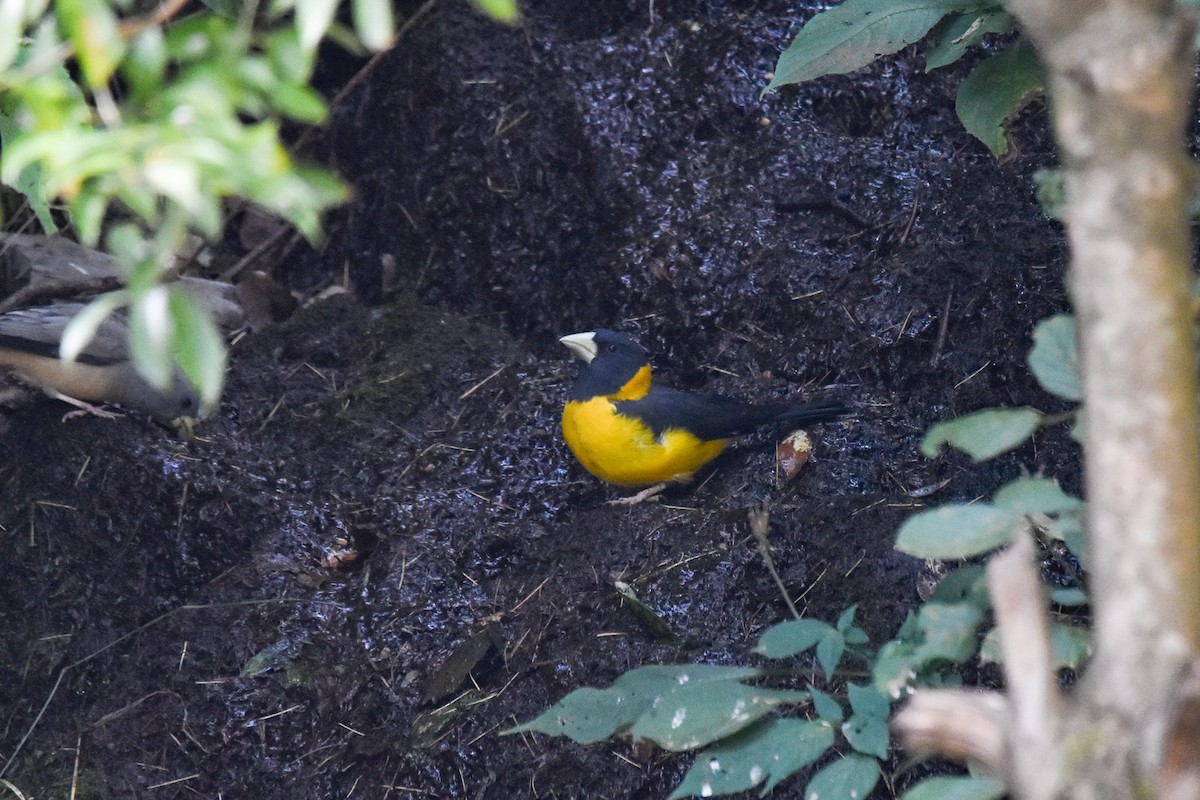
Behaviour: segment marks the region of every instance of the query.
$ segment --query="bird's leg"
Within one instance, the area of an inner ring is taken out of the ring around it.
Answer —
[[[668,483],[664,482],[649,487],[631,496],[607,501],[607,505],[620,505],[629,506],[636,505],[655,497],[668,487]]]
[[[71,411],[65,414],[62,419],[62,423],[73,418],[89,415],[107,419],[118,419],[124,416],[120,413],[107,410],[103,408],[52,390],[45,390],[52,397],[77,407],[77,410]]]

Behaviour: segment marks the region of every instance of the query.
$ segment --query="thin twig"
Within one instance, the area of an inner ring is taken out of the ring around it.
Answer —
[[[952,283],[942,311],[938,333],[933,352],[930,359],[930,365],[935,366],[940,359],[947,336],[948,332],[949,317],[954,287]]]
[[[771,556],[768,537],[769,523],[769,511],[765,505],[750,510],[749,514],[750,528],[758,544],[758,549],[768,570],[782,595],[793,617],[798,620],[802,618],[791,598]]]

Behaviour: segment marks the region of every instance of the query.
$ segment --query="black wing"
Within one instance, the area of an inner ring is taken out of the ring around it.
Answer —
[[[704,440],[720,439],[748,433],[765,425],[779,423],[801,424],[828,421],[845,415],[849,410],[843,402],[834,400],[818,401],[812,403],[757,405],[718,395],[697,395],[663,387],[653,386],[644,398],[633,401],[620,401],[615,404],[619,413],[641,418],[657,436],[669,428],[684,428]]]

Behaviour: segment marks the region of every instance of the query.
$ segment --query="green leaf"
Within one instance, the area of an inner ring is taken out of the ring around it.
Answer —
[[[161,28],[157,26],[149,26],[132,39],[128,55],[121,64],[122,74],[128,82],[134,94],[145,102],[161,91],[166,69],[166,55],[164,35]]]
[[[942,578],[928,599],[935,602],[950,603],[969,602],[981,608],[989,608],[990,602],[987,590],[984,565],[979,564],[968,564],[951,571]]]
[[[994,627],[984,635],[979,652],[980,660],[985,663],[1003,663],[1000,635],[1000,631],[998,627]]]
[[[852,626],[857,609],[857,604],[853,604],[840,615],[835,626],[838,631],[845,632]]]
[[[205,194],[201,183],[202,173],[201,166],[194,153],[176,152],[164,148],[149,155],[142,167],[142,179],[146,185],[160,195],[175,201],[191,215],[195,215],[202,207],[205,201]]]
[[[509,24],[514,24],[519,20],[520,15],[516,0],[472,0],[476,7],[495,20]]]
[[[841,729],[848,742],[856,751],[882,759],[886,759],[890,742],[887,722],[885,718],[855,714],[843,724]]]
[[[392,42],[395,24],[391,0],[353,0],[352,7],[354,27],[358,38],[370,49],[376,51],[386,49]]]
[[[872,666],[872,684],[880,692],[894,699],[901,697],[904,691],[931,666],[945,662],[962,663],[974,655],[978,644],[978,628],[984,618],[984,610],[972,602],[954,603],[928,602],[904,624],[900,635],[905,638],[886,642]]]
[[[744,729],[770,713],[779,705],[799,703],[809,699],[809,694],[803,691],[774,689],[748,686],[735,680],[708,684],[689,684],[676,687],[656,699],[651,708],[636,721],[630,732],[635,740],[651,740],[663,748],[675,752],[694,749],[726,737]]]
[[[871,686],[860,686],[856,684],[849,684],[847,688],[850,705],[855,715],[880,719],[886,719],[890,713],[890,702],[886,696]]]
[[[322,123],[327,115],[327,108],[324,99],[312,89],[303,85],[281,82],[276,84],[270,95],[271,106],[282,114],[296,121],[314,124]]]
[[[79,234],[79,240],[83,245],[93,246],[98,242],[103,228],[103,223],[108,204],[108,198],[94,184],[88,183],[80,191],[69,203],[71,218]]]
[[[1070,536],[1083,535],[1083,520],[1082,509],[1077,510],[1064,511],[1050,521],[1046,532],[1052,538],[1066,542]]]
[[[1069,433],[1070,437],[1078,444],[1084,444],[1084,424],[1086,416],[1085,411],[1081,408],[1076,411],[1074,420],[1071,426]]]
[[[504,735],[522,732],[538,732],[554,736],[566,736],[577,743],[586,744],[597,742],[628,728],[651,702],[652,698],[641,697],[631,692],[618,692],[615,687],[606,690],[584,687],[573,691],[541,715],[530,721],[503,731]],[[627,699],[636,700],[633,704],[623,703]]]
[[[169,307],[169,293],[165,286],[156,286],[134,296],[130,309],[130,357],[139,374],[155,387],[164,391],[172,385],[174,374],[172,352],[173,330]]]
[[[232,28],[232,22],[210,15],[195,15],[171,25],[165,31],[164,43],[168,60],[191,64],[217,58],[216,47],[225,41]]]
[[[840,4],[811,18],[778,60],[774,76],[764,91],[769,92],[783,85],[799,83],[828,74],[841,74],[853,71],[919,40],[943,17],[954,11],[981,7],[983,3],[973,0],[846,0]]]
[[[924,638],[913,654],[920,666],[939,660],[962,663],[975,654],[978,642],[977,631],[984,618],[984,613],[972,603],[947,604],[939,603],[926,603],[918,613],[918,622]]]
[[[0,5],[0,71],[6,70],[16,60],[23,31],[24,3],[19,0],[4,0]]]
[[[817,644],[816,649],[817,660],[822,667],[827,681],[831,680],[845,650],[845,641],[841,632],[831,629],[825,633]]]
[[[786,778],[820,758],[835,743],[832,729],[826,722],[792,719],[768,719],[702,752],[668,799],[673,800],[690,796],[707,797],[731,794],[751,789],[766,780],[762,793],[766,794]]]
[[[849,646],[858,646],[868,644],[870,640],[868,636],[864,630],[856,626],[850,626],[844,633],[845,642]]]
[[[1054,668],[1066,668],[1077,669],[1092,653],[1093,648],[1091,631],[1085,628],[1061,623],[1052,623],[1050,631],[1053,664]]]
[[[305,49],[313,50],[324,36],[332,21],[338,5],[339,0],[297,0],[295,5],[296,25],[300,43]]]
[[[105,87],[120,61],[125,49],[125,43],[119,32],[118,22],[110,4],[104,0],[59,0],[55,4],[55,11],[63,30],[73,46],[81,69],[88,84],[94,89]]]
[[[1063,169],[1050,167],[1052,168],[1040,168],[1034,172],[1032,177],[1035,188],[1035,195],[1045,214],[1052,219],[1061,220],[1066,202],[1066,193]]]
[[[1015,22],[1012,16],[1002,10],[993,8],[958,14],[943,21],[934,32],[933,41],[926,56],[926,72],[949,65],[960,59],[969,47],[988,35],[1007,33],[1013,29]]]
[[[926,779],[911,787],[902,795],[901,800],[1000,800],[1007,794],[1005,786],[1002,782],[992,778],[963,776],[939,776]]]
[[[853,800],[857,798],[866,798],[876,785],[879,777],[879,768],[876,759],[860,754],[850,754],[822,768],[809,782],[803,793],[804,800]]]
[[[51,213],[45,192],[45,184],[42,178],[42,165],[38,163],[30,163],[21,169],[12,185],[19,192],[24,195],[42,227],[43,231],[49,235],[58,232],[58,226]],[[6,152],[13,140],[19,137],[19,131],[11,115],[0,111],[0,153]]]
[[[128,295],[122,291],[104,293],[96,297],[72,318],[63,331],[60,343],[60,359],[69,362],[74,362],[92,340],[103,321],[128,301]]]
[[[311,75],[316,53],[301,46],[297,32],[291,28],[285,28],[270,35],[266,42],[266,49],[269,62],[278,79],[288,83],[307,83]]]
[[[953,420],[936,424],[927,432],[920,445],[921,453],[930,458],[937,457],[941,453],[944,443],[969,454],[975,462],[981,462],[1013,449],[1026,441],[1037,428],[1043,414],[1032,408],[993,408],[972,413]]]
[[[1081,607],[1087,605],[1090,601],[1088,595],[1083,589],[1076,587],[1065,587],[1056,589],[1051,592],[1051,601],[1058,605],[1066,607]]]
[[[335,18],[326,34],[325,42],[344,50],[351,57],[365,59],[372,55],[362,44],[349,26],[342,24]]]
[[[1062,515],[1051,523],[1048,533],[1052,536],[1061,540],[1070,552],[1080,563],[1082,567],[1086,570],[1088,566],[1088,556],[1087,539],[1082,520],[1078,515]]]
[[[158,272],[151,256],[146,238],[136,225],[126,222],[115,225],[109,229],[105,239],[106,249],[111,253],[125,273],[125,282],[135,294],[153,286],[157,282]]]
[[[823,720],[778,720],[777,723],[785,725],[783,732],[791,736],[776,761],[770,777],[761,790],[760,797],[764,796],[774,790],[778,784],[791,775],[819,759],[824,752],[833,748],[834,736],[832,725]]]
[[[1036,513],[1053,514],[1076,511],[1082,508],[1083,504],[1081,500],[1063,492],[1057,480],[1049,478],[1032,478],[1024,477],[1008,483],[997,492],[993,499],[995,506],[1023,515]]]
[[[951,504],[920,512],[906,520],[898,534],[896,548],[913,556],[946,560],[968,558],[988,552],[1008,542],[1013,528],[1022,519],[1018,514],[983,503],[967,505]]]
[[[833,630],[827,623],[813,619],[803,619],[786,621],[768,628],[761,637],[753,652],[769,658],[785,658],[795,655],[816,645],[826,633]]]
[[[841,706],[834,698],[810,685],[809,689],[814,709],[820,718],[832,724],[839,724],[844,718],[844,712]]]
[[[1028,356],[1027,363],[1039,384],[1048,392],[1064,399],[1079,402],[1083,397],[1080,381],[1080,371],[1074,319],[1071,315],[1059,314],[1042,320],[1035,328],[1033,335],[1034,344]]]
[[[1008,143],[1004,124],[1027,102],[1045,88],[1045,76],[1031,45],[1023,39],[978,64],[959,86],[956,98],[956,112],[965,129],[985,144],[997,158],[1006,152]]]
[[[573,691],[535,719],[504,731],[505,735],[529,731],[558,736],[566,736],[579,743],[593,743],[628,729],[660,698],[677,686],[692,685],[711,685],[754,677],[760,674],[758,669],[699,664],[640,667],[623,674],[606,690],[587,687]]]
[[[191,383],[200,390],[202,415],[215,408],[221,396],[227,365],[227,352],[223,336],[213,320],[194,299],[176,288],[170,295],[170,312],[173,322],[175,355],[184,374]]]
[[[917,677],[916,668],[920,665],[915,663],[914,656],[917,646],[914,642],[892,640],[884,644],[872,665],[872,682],[875,687],[893,699],[899,699],[907,688]]]

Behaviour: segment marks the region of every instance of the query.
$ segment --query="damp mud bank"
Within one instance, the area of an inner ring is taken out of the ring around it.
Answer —
[[[309,304],[283,325],[236,342],[224,403],[187,443],[135,418],[61,420],[63,407],[43,400],[6,412],[0,437],[0,533],[8,556],[0,586],[0,758],[13,760],[4,777],[31,797],[126,798],[663,798],[692,760],[617,740],[598,745],[502,733],[579,686],[604,686],[635,665],[682,662],[751,663],[756,636],[789,612],[750,535],[748,513],[766,505],[775,564],[803,613],[830,621],[856,601],[859,623],[877,643],[891,636],[929,579],[924,565],[892,549],[897,526],[923,504],[976,498],[1025,470],[1069,474],[1074,452],[1048,435],[987,465],[922,458],[916,445],[931,423],[986,406],[1030,404],[1056,411],[1024,367],[1033,324],[1064,307],[1062,233],[1037,207],[1030,175],[1053,160],[1037,108],[1017,120],[1014,158],[1000,164],[954,120],[954,89],[971,62],[926,75],[918,52],[906,51],[859,72],[759,96],[776,59],[809,11],[784,2],[526,2],[523,27],[504,30],[451,0],[436,4],[339,104],[313,150],[354,184],[354,200],[331,220],[327,246],[280,264],[277,277],[306,296],[348,277],[352,291]],[[576,370],[558,336],[597,327],[622,328],[651,350],[658,381],[757,400],[841,396],[856,407],[855,417],[814,429],[815,457],[793,483],[777,485],[771,434],[740,441],[690,486],[630,509],[574,462],[557,432],[563,392]],[[624,606],[613,581],[628,583],[675,635],[667,638]],[[775,796],[799,797],[800,777],[781,785]]]

